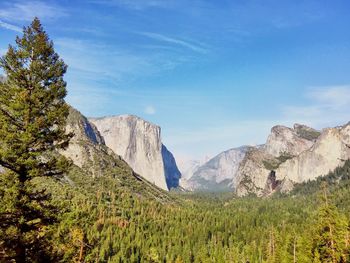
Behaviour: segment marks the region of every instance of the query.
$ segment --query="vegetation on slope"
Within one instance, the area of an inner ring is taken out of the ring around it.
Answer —
[[[70,172],[71,183],[58,183],[53,180],[38,183],[42,188],[43,184],[53,195],[54,205],[61,207],[60,223],[53,228],[53,241],[57,252],[62,258],[62,262],[199,262],[347,262],[349,254],[349,235],[348,228],[350,205],[349,180],[342,176],[342,180],[328,188],[330,192],[325,203],[322,187],[322,180],[301,185],[289,195],[278,195],[264,199],[254,197],[236,198],[232,195],[178,193],[161,201],[151,198],[152,195],[139,194],[142,189],[131,189],[127,182],[122,186],[112,177],[93,178],[84,176],[83,171],[76,168]],[[330,180],[337,174],[347,174],[350,169],[350,161],[323,179]],[[329,236],[329,224],[333,229],[333,241]],[[332,242],[338,245],[329,250]],[[318,257],[320,261],[312,261]]]

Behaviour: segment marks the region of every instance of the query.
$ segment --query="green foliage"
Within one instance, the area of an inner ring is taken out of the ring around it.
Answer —
[[[304,128],[303,130],[303,128],[298,130],[297,131],[298,135],[303,138],[309,140],[316,140],[321,134],[322,133],[316,130]]]
[[[152,188],[136,191],[125,183],[121,186],[113,175],[93,179],[84,175],[82,170],[75,168],[68,174],[72,181],[70,184],[59,184],[55,181],[38,178],[37,184],[50,190],[55,205],[61,207],[60,222],[54,236],[55,242],[64,256],[61,262],[79,261],[80,251],[85,262],[238,262],[306,262],[323,262],[322,239],[317,238],[322,235],[322,225],[326,222],[322,218],[323,201],[319,201],[320,190],[299,195],[277,195],[270,198],[260,199],[255,197],[237,198],[228,193],[222,195],[212,194],[173,193],[167,198],[155,199],[158,193],[147,194]],[[333,222],[342,222],[338,237],[344,236],[339,245],[343,254],[348,255],[343,250],[350,242],[346,243],[349,233],[342,224],[349,221],[350,201],[348,197],[350,189],[339,186],[330,188],[333,196],[332,200],[337,206],[327,218]],[[74,238],[78,233],[85,238]],[[315,211],[315,207],[320,207],[320,211]]]
[[[324,187],[323,203],[320,207],[317,214],[317,222],[315,226],[313,238],[314,245],[313,248],[314,257],[325,263],[330,262],[330,263],[341,262],[348,262],[349,258],[349,252],[347,246],[349,235],[348,229],[348,225],[347,220],[344,215],[340,214],[335,206],[330,203],[328,199],[327,193],[327,189]]]
[[[49,196],[44,190],[38,191],[33,187],[32,179],[36,177],[46,177],[63,174],[69,163],[61,156],[54,153],[55,150],[63,148],[67,145],[70,135],[65,134],[66,118],[68,114],[68,107],[65,103],[66,87],[63,77],[67,67],[54,50],[53,45],[41,25],[39,19],[35,18],[29,27],[24,28],[22,37],[17,37],[15,46],[10,45],[7,52],[0,60],[0,66],[6,75],[5,81],[0,82],[0,165],[6,168],[6,172],[0,175],[0,248],[3,257],[8,261],[13,259],[17,262],[47,262],[54,259],[46,235],[50,233],[50,226],[54,220],[55,211],[49,202]]]

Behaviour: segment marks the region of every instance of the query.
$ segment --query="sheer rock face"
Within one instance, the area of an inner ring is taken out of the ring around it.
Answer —
[[[271,129],[271,133],[268,138],[265,147],[266,152],[276,157],[283,155],[295,156],[308,149],[311,148],[314,143],[314,140],[304,138],[300,136],[301,132],[306,129],[312,129],[305,126],[299,125],[294,126],[298,129],[293,129],[283,126],[276,126]]]
[[[315,141],[321,134],[317,131],[304,125],[295,124],[293,128],[289,128],[284,126],[277,126],[273,127],[265,145],[259,149],[253,147],[241,163],[237,175],[237,184],[236,191],[239,196],[243,196],[252,193],[261,196],[265,196],[277,191],[287,192],[291,190],[296,181],[288,177],[281,177],[276,171],[283,163],[296,157],[313,147]]]
[[[237,172],[237,180],[235,189],[238,196],[244,196],[253,193],[259,196],[264,195],[269,186],[267,186],[268,180],[272,170],[278,161],[274,156],[266,152],[264,148],[260,148],[251,147],[242,161]]]
[[[231,190],[235,188],[236,182],[236,176],[238,168],[240,163],[243,159],[249,147],[243,147],[232,149],[219,154],[202,165],[199,166],[197,165],[194,170],[192,167],[191,175],[183,183],[182,181],[182,186],[186,189],[194,191],[214,191]]]
[[[312,180],[322,175],[326,174],[343,164],[344,161],[350,158],[350,125],[348,124],[342,127],[324,129],[314,145],[308,150],[302,153],[298,156],[289,160],[282,164],[280,166],[276,171],[276,177],[282,180],[286,178],[294,182],[303,182],[308,180]]]
[[[162,152],[161,150],[163,160],[165,176],[168,189],[175,188],[179,186],[179,181],[181,177],[181,173],[178,168],[174,157],[170,151],[163,145],[162,146]]]
[[[133,169],[137,173],[152,183],[163,189],[168,190],[169,188],[178,186],[178,181],[180,174],[177,168],[176,163],[171,153],[162,145],[161,138],[161,132],[160,127],[155,125],[135,116],[129,115],[116,116],[101,118],[94,118],[89,120],[97,127],[104,139],[107,146],[113,150],[117,154],[121,156]]]

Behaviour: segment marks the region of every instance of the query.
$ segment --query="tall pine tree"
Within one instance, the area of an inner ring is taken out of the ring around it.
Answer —
[[[324,183],[323,188],[322,204],[318,211],[317,218],[317,222],[315,226],[314,241],[313,248],[314,262],[325,262],[333,263],[344,262],[348,262],[349,256],[346,246],[346,242],[348,227],[346,219],[337,209],[333,204],[331,204],[328,197],[326,185]]]
[[[63,173],[67,167],[67,161],[55,151],[61,149],[67,146],[71,135],[65,134],[66,118],[69,112],[68,106],[64,100],[66,93],[66,84],[63,79],[67,66],[54,50],[53,44],[44,30],[38,18],[35,18],[30,26],[23,28],[23,37],[17,37],[15,46],[10,45],[7,52],[0,60],[0,66],[5,74],[5,80],[0,83],[0,165],[6,169],[0,176],[0,254],[7,261],[14,260],[18,262],[48,262],[51,258],[49,245],[45,243],[47,230],[54,218],[52,208],[49,203],[49,196],[43,191],[35,190],[32,182],[33,178],[59,175]]]

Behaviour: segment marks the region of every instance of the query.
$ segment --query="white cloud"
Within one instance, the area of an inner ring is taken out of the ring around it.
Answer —
[[[139,34],[155,40],[164,42],[181,46],[192,50],[193,51],[200,53],[204,53],[202,54],[208,53],[208,50],[202,45],[190,43],[189,41],[185,41],[181,39],[169,37],[161,34],[149,32],[140,32]]]
[[[22,32],[22,29],[20,27],[4,22],[0,20],[0,27],[2,27],[6,29],[18,32]]]
[[[153,115],[156,114],[156,110],[154,106],[150,105],[148,105],[147,107],[146,105],[144,112],[149,115]]]
[[[344,85],[342,86],[334,86],[320,87],[314,88],[308,93],[308,97],[316,101],[325,105],[326,106],[334,108],[340,108],[350,104],[350,85]]]
[[[0,6],[0,18],[7,21],[25,21],[27,22],[32,20],[36,16],[42,19],[51,19],[65,16],[67,15],[67,11],[60,7],[56,5],[50,4],[44,1],[18,1],[12,2],[8,1],[10,2],[4,3]]]
[[[307,105],[302,105],[286,106],[282,110],[286,119],[293,119],[299,122],[303,122],[316,127],[321,128],[327,126],[333,126],[348,122],[350,119],[350,85],[343,85],[341,86],[329,86],[309,88],[308,92],[304,95],[309,101]]]

